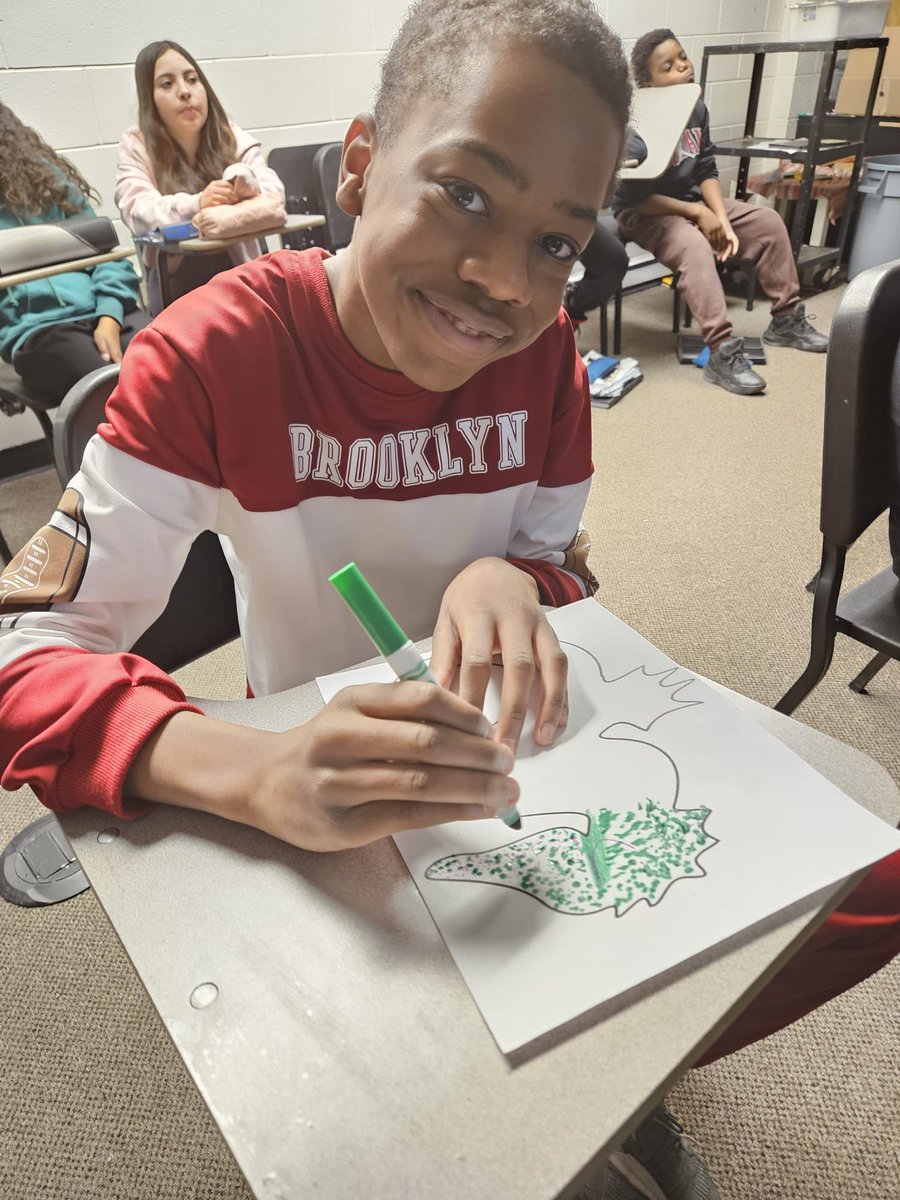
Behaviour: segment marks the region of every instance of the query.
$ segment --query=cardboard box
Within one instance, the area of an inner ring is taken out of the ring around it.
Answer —
[[[864,113],[877,51],[858,49],[849,52],[845,69],[836,97],[835,112],[857,115]],[[889,39],[878,92],[873,112],[876,116],[900,116],[900,27],[885,27],[884,33]]]

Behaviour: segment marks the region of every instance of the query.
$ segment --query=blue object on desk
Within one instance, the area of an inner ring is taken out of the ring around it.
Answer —
[[[596,380],[604,378],[612,372],[619,363],[619,359],[614,357],[606,356],[600,356],[590,361],[587,365],[588,380],[592,383]]]
[[[134,235],[135,242],[153,245],[158,245],[198,237],[198,231],[191,221],[156,228],[151,231]]]

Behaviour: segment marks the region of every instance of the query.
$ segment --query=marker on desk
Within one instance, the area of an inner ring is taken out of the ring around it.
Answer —
[[[355,563],[351,563],[329,576],[329,581],[341,596],[399,679],[403,681],[420,679],[440,686],[416,646],[410,641]],[[517,806],[513,805],[497,814],[512,829],[521,829],[521,819]]]

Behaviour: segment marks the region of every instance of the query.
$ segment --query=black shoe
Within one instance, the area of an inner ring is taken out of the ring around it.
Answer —
[[[828,337],[815,329],[806,318],[804,304],[797,304],[789,314],[782,316],[773,316],[768,327],[763,334],[763,339],[767,344],[783,346],[816,353],[823,353],[827,351]]]
[[[743,352],[743,338],[733,337],[721,343],[717,349],[711,353],[707,364],[703,370],[704,378],[736,394],[751,395],[763,392],[766,386],[765,380],[754,370]]]

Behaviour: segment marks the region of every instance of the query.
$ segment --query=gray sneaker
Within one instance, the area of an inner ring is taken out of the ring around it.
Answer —
[[[721,343],[717,349],[711,353],[703,372],[705,379],[734,393],[742,395],[751,395],[763,392],[766,386],[765,380],[753,369],[750,362],[743,353],[743,338],[733,337]]]
[[[815,353],[823,353],[827,351],[828,337],[815,329],[806,318],[805,305],[800,303],[790,313],[783,316],[773,316],[768,327],[763,334],[763,340],[768,344],[788,347]]]
[[[588,1185],[579,1195],[578,1200],[721,1200],[720,1195],[692,1141],[671,1113],[662,1105],[653,1111],[619,1149],[609,1155],[605,1178],[602,1184]]]
[[[666,1200],[721,1200],[720,1194],[700,1156],[696,1145],[680,1124],[664,1105],[659,1105],[623,1144],[622,1152],[651,1176]]]
[[[650,1175],[635,1161],[621,1151],[615,1151],[610,1154],[606,1164],[606,1171],[602,1181],[595,1180],[586,1186],[578,1195],[577,1200],[668,1200]]]

